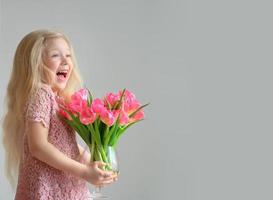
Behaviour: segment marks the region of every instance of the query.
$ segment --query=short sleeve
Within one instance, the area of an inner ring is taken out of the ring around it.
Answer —
[[[52,107],[52,102],[51,100],[53,96],[52,95],[51,88],[46,86],[41,86],[43,87],[38,88],[29,98],[26,111],[26,120],[36,122],[41,122],[45,128],[49,129],[50,122],[50,118]]]

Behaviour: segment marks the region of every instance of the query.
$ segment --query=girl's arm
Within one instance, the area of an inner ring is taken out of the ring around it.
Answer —
[[[56,148],[55,146],[48,142],[47,137],[48,139],[48,129],[43,126],[42,123],[36,122],[28,122],[28,129],[27,133],[29,149],[31,154],[38,159],[57,169],[70,173],[74,175],[82,178],[91,183],[95,185],[103,185],[107,184],[112,183],[114,179],[116,179],[115,175],[111,172],[104,171],[99,168],[105,164],[98,162],[92,163],[88,165],[83,164],[72,159],[68,157]]]
[[[84,149],[79,143],[78,146],[80,154],[80,160],[81,160],[85,163],[89,163],[91,158],[91,156],[88,150],[89,149]]]

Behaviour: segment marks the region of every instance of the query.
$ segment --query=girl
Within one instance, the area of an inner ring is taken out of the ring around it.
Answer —
[[[6,152],[6,160],[7,174],[10,180],[14,183],[14,179],[19,175],[15,198],[17,200],[69,200],[88,199],[90,195],[87,188],[86,181],[99,186],[112,183],[116,178],[113,172],[104,171],[99,168],[105,164],[101,162],[89,163],[89,156],[83,156],[84,152],[82,147],[77,144],[75,134],[72,129],[59,119],[57,115],[58,106],[56,98],[60,97],[68,100],[72,93],[81,86],[81,83],[72,47],[67,37],[61,33],[45,30],[39,30],[30,33],[24,37],[18,46],[16,51],[10,80],[7,89],[7,112],[4,118],[3,125],[4,136],[3,141]]]

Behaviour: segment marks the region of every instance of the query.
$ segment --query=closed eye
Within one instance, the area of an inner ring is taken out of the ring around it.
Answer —
[[[60,55],[58,54],[54,54],[50,57],[58,57]]]
[[[66,57],[71,57],[71,54],[67,54]]]

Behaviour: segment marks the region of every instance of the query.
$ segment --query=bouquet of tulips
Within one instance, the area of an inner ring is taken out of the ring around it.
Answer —
[[[58,99],[59,107],[59,114],[65,121],[69,125],[77,132],[89,148],[91,155],[91,161],[102,161],[108,163],[106,152],[107,147],[111,146],[115,147],[122,134],[132,125],[144,118],[144,113],[142,109],[149,104],[141,105],[133,93],[125,89],[116,94],[112,93],[107,93],[103,99],[93,98],[89,90],[85,88],[83,88],[73,94],[70,101],[66,102],[62,100]]]

